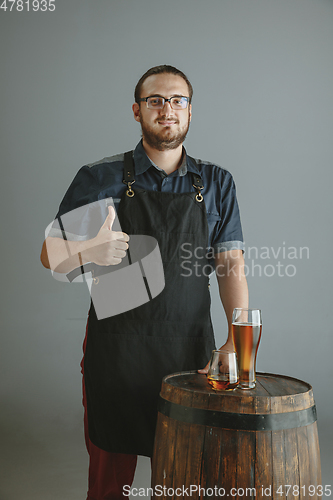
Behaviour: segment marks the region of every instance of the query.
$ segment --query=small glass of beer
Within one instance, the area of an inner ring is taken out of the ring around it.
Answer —
[[[253,389],[256,384],[256,361],[257,353],[261,337],[262,327],[261,311],[258,309],[235,308],[233,312],[232,325],[232,335],[234,346],[237,356],[239,371],[239,383],[238,388],[243,389]]]
[[[237,387],[238,381],[238,368],[237,364],[236,353],[220,350],[213,350],[210,362],[207,376],[209,384],[216,390],[233,390]]]

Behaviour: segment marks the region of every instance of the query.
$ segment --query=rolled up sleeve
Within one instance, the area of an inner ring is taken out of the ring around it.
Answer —
[[[214,228],[214,233],[212,236],[212,243],[215,253],[218,253],[235,249],[241,249],[244,253],[244,246],[242,229],[241,224],[239,208],[237,200],[235,183],[232,176],[229,172],[225,171],[223,173],[223,181],[220,187],[220,198],[218,201],[218,205],[220,217]]]

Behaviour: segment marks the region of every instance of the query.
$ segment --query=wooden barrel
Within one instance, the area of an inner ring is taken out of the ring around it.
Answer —
[[[183,372],[170,375],[163,379],[159,403],[159,409],[152,466],[152,498],[167,499],[191,498],[197,499],[226,497],[240,499],[252,499],[305,500],[322,498],[320,459],[315,407],[312,388],[309,384],[293,378],[265,373],[257,374],[256,388],[252,390],[216,391],[208,384],[206,376],[193,372]]]

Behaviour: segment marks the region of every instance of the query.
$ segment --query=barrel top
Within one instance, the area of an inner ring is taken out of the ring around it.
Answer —
[[[236,389],[232,391],[215,391],[208,383],[206,375],[200,374],[194,371],[171,374],[163,378],[161,393],[162,398],[182,405],[200,408],[207,408],[226,411],[237,411],[248,413],[281,413],[306,409],[314,405],[313,391],[311,385],[303,381],[288,376],[266,373],[257,373],[257,383],[254,389],[248,390]]]
[[[195,371],[189,371],[187,372],[181,372],[168,375],[162,380],[166,383],[184,390],[214,394],[221,393],[232,397],[238,396],[241,394],[251,396],[275,396],[294,395],[304,393],[312,390],[311,385],[303,381],[288,376],[266,373],[256,373],[257,380],[255,389],[248,390],[244,390],[236,388],[234,391],[216,391],[208,383],[206,375],[200,374]]]

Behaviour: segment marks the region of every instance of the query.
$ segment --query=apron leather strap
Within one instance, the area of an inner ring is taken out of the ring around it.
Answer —
[[[199,174],[193,173],[192,172],[193,182],[193,186],[197,189],[202,190],[204,187],[202,180]],[[196,161],[193,157],[188,156],[188,157],[194,164],[198,169],[198,165]]]
[[[205,189],[204,188],[203,182],[199,174],[193,173],[192,171],[193,185],[192,183],[193,187],[197,190],[196,200],[199,202],[201,202],[203,201],[203,197],[201,193],[201,190]],[[195,159],[191,157],[189,157],[192,162],[194,163],[196,167],[198,167],[197,163]]]
[[[126,192],[127,196],[132,197],[133,197],[135,193],[134,192],[131,187],[131,185],[135,182],[134,171],[133,151],[129,151],[125,153],[124,154],[124,178],[123,182],[126,184],[128,188]]]
[[[125,153],[124,154],[124,178],[123,182],[128,185],[130,183],[131,185],[134,181],[135,183],[134,170],[133,151],[129,151]]]

